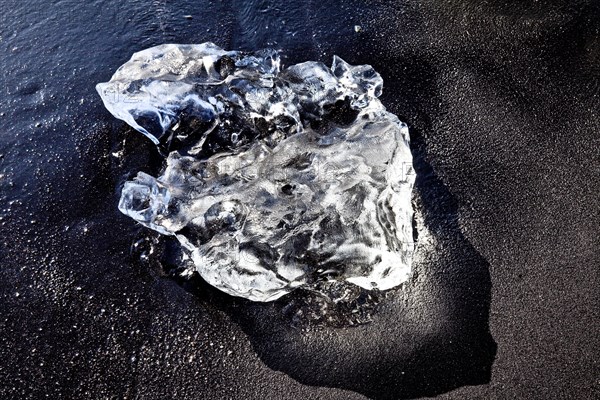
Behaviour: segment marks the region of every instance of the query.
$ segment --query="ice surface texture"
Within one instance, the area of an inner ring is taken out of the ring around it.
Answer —
[[[336,56],[330,69],[320,62],[303,62],[281,70],[279,52],[268,49],[255,52],[226,51],[211,43],[196,45],[160,45],[134,54],[129,62],[120,67],[109,82],[96,85],[107,109],[163,148],[176,149],[169,153],[163,174],[156,178],[141,172],[124,186],[118,208],[126,215],[164,235],[174,235],[186,250],[196,270],[207,282],[227,293],[257,301],[271,301],[299,287],[325,279],[345,280],[367,289],[387,290],[400,284],[409,277],[413,247],[413,215],[411,196],[414,178],[407,126],[379,102],[383,81],[370,65],[352,66]]]

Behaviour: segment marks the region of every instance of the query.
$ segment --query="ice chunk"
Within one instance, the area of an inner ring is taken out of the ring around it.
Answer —
[[[131,59],[117,70],[109,82],[97,84],[97,89],[107,109],[115,116],[147,136],[156,144],[169,139],[164,137],[179,120],[192,118],[203,128],[201,133],[207,133],[216,126],[221,115],[227,116],[236,112],[232,108],[240,107],[251,109],[257,113],[268,113],[270,105],[269,98],[274,78],[279,72],[279,58],[275,50],[262,50],[252,53],[225,51],[210,42],[198,45],[183,45],[167,44],[154,47],[134,54]]]
[[[352,66],[336,56],[330,69],[320,62],[305,62],[280,70],[279,54],[271,49],[249,53],[223,50],[211,43],[196,45],[162,45],[139,52],[116,72],[110,82],[97,85],[107,109],[158,144],[178,148],[168,155],[164,172],[157,179],[141,172],[123,188],[119,209],[140,223],[163,234],[176,236],[193,261],[195,270],[209,283],[229,294],[257,301],[271,301],[303,285],[312,285],[324,279],[344,280],[364,288],[386,290],[401,284],[409,277],[413,247],[413,215],[411,196],[414,178],[407,126],[386,110],[379,100],[383,79],[368,65]]]

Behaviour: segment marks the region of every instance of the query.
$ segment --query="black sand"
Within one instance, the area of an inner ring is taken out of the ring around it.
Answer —
[[[512,2],[355,2],[279,4],[258,12],[259,2],[134,1],[128,3],[5,1],[0,4],[1,95],[0,178],[0,397],[8,399],[38,398],[345,399],[370,397],[384,399],[430,396],[451,399],[600,399],[599,330],[600,204],[600,5],[594,1]],[[260,48],[275,40],[293,62],[308,60],[330,61],[334,53],[354,64],[370,62],[385,80],[383,103],[410,126],[419,177],[416,195],[439,247],[422,261],[413,284],[381,310],[372,324],[356,328],[299,330],[288,325],[278,304],[260,306],[229,298],[207,288],[196,297],[160,273],[153,262],[143,263],[131,244],[146,234],[116,210],[119,186],[130,172],[158,167],[160,159],[151,144],[116,121],[104,110],[93,85],[106,79],[136,50],[165,42],[198,43],[210,40],[225,48]],[[110,154],[123,150],[120,159]]]

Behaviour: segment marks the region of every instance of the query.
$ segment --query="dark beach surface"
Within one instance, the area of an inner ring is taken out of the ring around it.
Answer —
[[[510,2],[442,1],[243,2],[140,0],[125,2],[59,0],[48,2],[5,0],[0,5],[1,73],[0,77],[0,398],[6,399],[42,398],[245,399],[386,399],[432,397],[447,399],[600,399],[599,279],[600,259],[600,3],[593,1]],[[165,275],[161,262],[165,244],[116,210],[121,184],[136,171],[157,172],[162,160],[151,142],[113,118],[104,108],[94,86],[110,77],[135,51],[163,43],[200,43],[210,41],[226,49],[251,50],[271,46],[283,50],[285,65],[312,59],[329,63],[335,53],[352,64],[371,64],[384,78],[383,104],[409,125],[417,175],[415,198],[434,246],[417,254],[414,279],[380,303],[371,323],[355,327],[292,324],[288,312],[301,306],[299,294],[271,304],[255,304],[227,296],[201,283],[186,287]]]

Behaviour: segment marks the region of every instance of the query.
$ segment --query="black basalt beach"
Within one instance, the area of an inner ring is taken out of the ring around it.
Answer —
[[[600,170],[600,6],[595,1],[460,1],[451,3],[434,1],[242,2],[137,0],[125,2],[59,0],[52,2],[6,0],[0,4],[0,91],[0,397],[4,399],[72,398],[209,399],[391,399],[433,397],[444,399],[591,399],[600,397],[599,359]],[[416,179],[413,196],[434,249],[419,255],[410,281],[381,298],[369,321],[355,326],[292,317],[300,310],[315,311],[305,304],[311,296],[300,291],[270,303],[259,304],[225,295],[198,279],[185,281],[168,274],[170,243],[141,228],[116,210],[121,188],[135,170],[157,176],[163,160],[153,143],[108,114],[94,90],[95,83],[104,82],[136,51],[164,43],[201,43],[210,41],[226,49],[253,50],[270,47],[284,50],[286,65],[311,60],[329,62],[335,53],[353,65],[370,64],[384,77],[382,104],[409,126]]]

